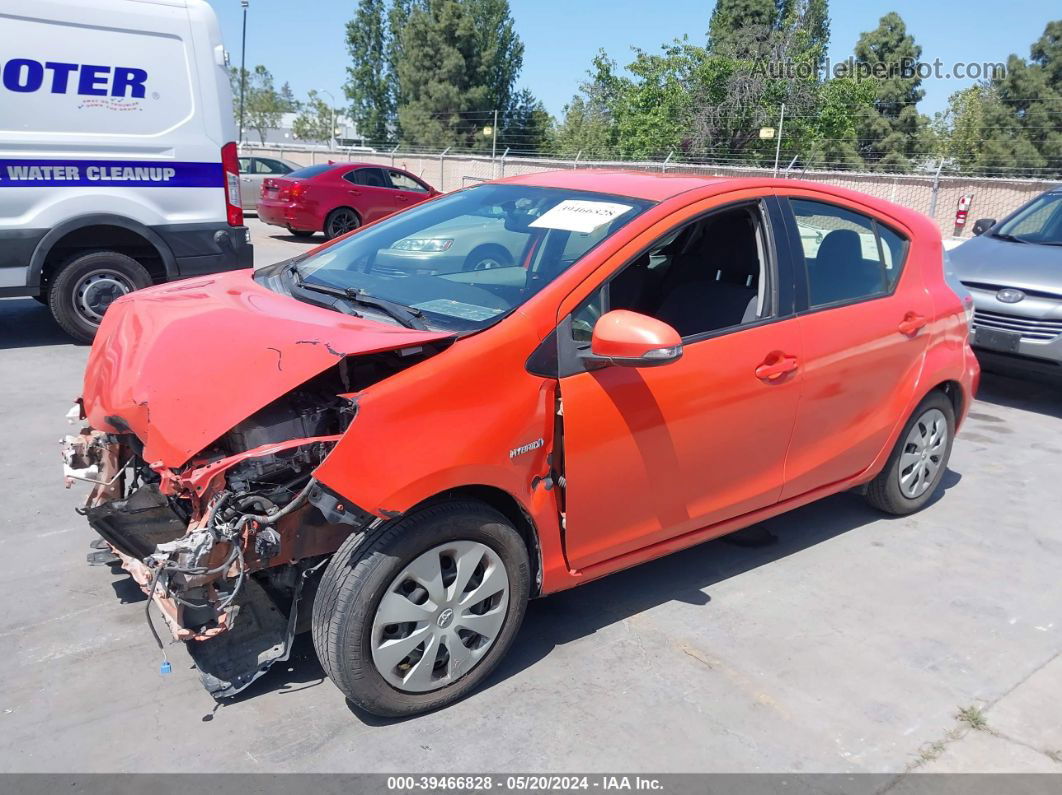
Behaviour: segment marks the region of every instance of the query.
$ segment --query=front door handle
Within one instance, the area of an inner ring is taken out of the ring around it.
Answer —
[[[401,202],[405,202],[408,201],[408,197],[401,195],[397,195],[399,196],[396,196],[397,201]]]
[[[898,330],[905,335],[913,335],[928,324],[927,318],[912,311],[905,314],[904,318],[898,325]]]
[[[776,381],[799,367],[797,358],[783,353],[775,352],[768,355],[766,359],[755,370],[756,377],[766,381]]]

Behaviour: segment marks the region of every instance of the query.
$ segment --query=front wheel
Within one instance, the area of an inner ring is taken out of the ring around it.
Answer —
[[[896,515],[906,515],[921,509],[932,497],[938,488],[950,458],[955,428],[955,416],[951,400],[943,392],[933,391],[921,402],[905,425],[884,468],[869,485],[866,499],[877,509]]]
[[[430,506],[368,534],[353,536],[335,553],[323,576],[313,608],[312,637],[323,669],[352,703],[370,713],[386,717],[409,716],[445,706],[467,695],[485,679],[508,650],[523,619],[530,588],[529,564],[526,546],[517,531],[501,514],[477,502],[453,501]]]
[[[152,282],[150,274],[143,265],[127,255],[112,251],[95,251],[76,256],[64,265],[52,282],[48,294],[49,307],[58,324],[71,336],[82,342],[91,342],[107,309],[114,300],[134,290],[149,286]]]

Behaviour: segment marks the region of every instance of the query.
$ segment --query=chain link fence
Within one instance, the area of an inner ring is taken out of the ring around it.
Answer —
[[[251,156],[279,157],[305,166],[325,162],[362,162],[399,167],[416,175],[441,191],[448,192],[479,182],[510,176],[562,169],[623,169],[673,174],[758,177],[773,176],[773,169],[665,161],[621,161],[496,156],[446,151],[435,152],[395,150],[385,152],[356,149],[329,149],[304,146],[276,147],[243,144],[240,153]],[[778,176],[804,179],[852,189],[914,209],[933,219],[945,237],[970,237],[974,218],[1001,218],[1044,191],[1061,183],[1034,179],[996,178],[934,174],[892,174],[815,170],[783,171]],[[960,198],[969,197],[969,219],[964,226],[956,226],[955,221]]]

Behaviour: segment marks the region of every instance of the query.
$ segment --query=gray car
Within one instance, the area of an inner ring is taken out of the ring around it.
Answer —
[[[1062,186],[1042,194],[1002,220],[980,219],[974,225],[975,237],[950,251],[951,266],[974,298],[973,333],[970,338],[983,364],[1062,376]]]
[[[268,177],[283,176],[293,171],[304,167],[291,161],[270,157],[244,156],[239,158],[241,189],[241,201],[244,211],[256,211],[256,206],[260,193],[263,180]]]

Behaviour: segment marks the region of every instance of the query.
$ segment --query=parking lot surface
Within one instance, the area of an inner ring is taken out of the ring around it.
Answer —
[[[988,374],[955,448],[943,493],[922,512],[907,518],[884,518],[855,495],[841,494],[765,523],[777,542],[752,546],[716,541],[532,604],[513,650],[481,691],[447,710],[404,721],[383,721],[353,711],[322,672],[307,635],[298,639],[292,661],[278,665],[241,696],[218,707],[202,688],[181,644],[168,647],[174,673],[159,675],[160,656],[144,622],[144,596],[127,576],[85,564],[91,532],[73,509],[82,494],[63,490],[57,440],[68,430],[63,417],[77,393],[88,350],[67,340],[44,308],[31,299],[0,300],[0,413],[6,444],[0,470],[5,489],[0,587],[3,683],[0,687],[0,772],[204,771],[581,772],[700,771],[754,772],[1062,771],[1062,728],[1057,718],[1062,688],[1062,402],[1058,388]],[[313,245],[251,219],[258,265],[269,264]],[[195,379],[196,362],[171,362]]]

